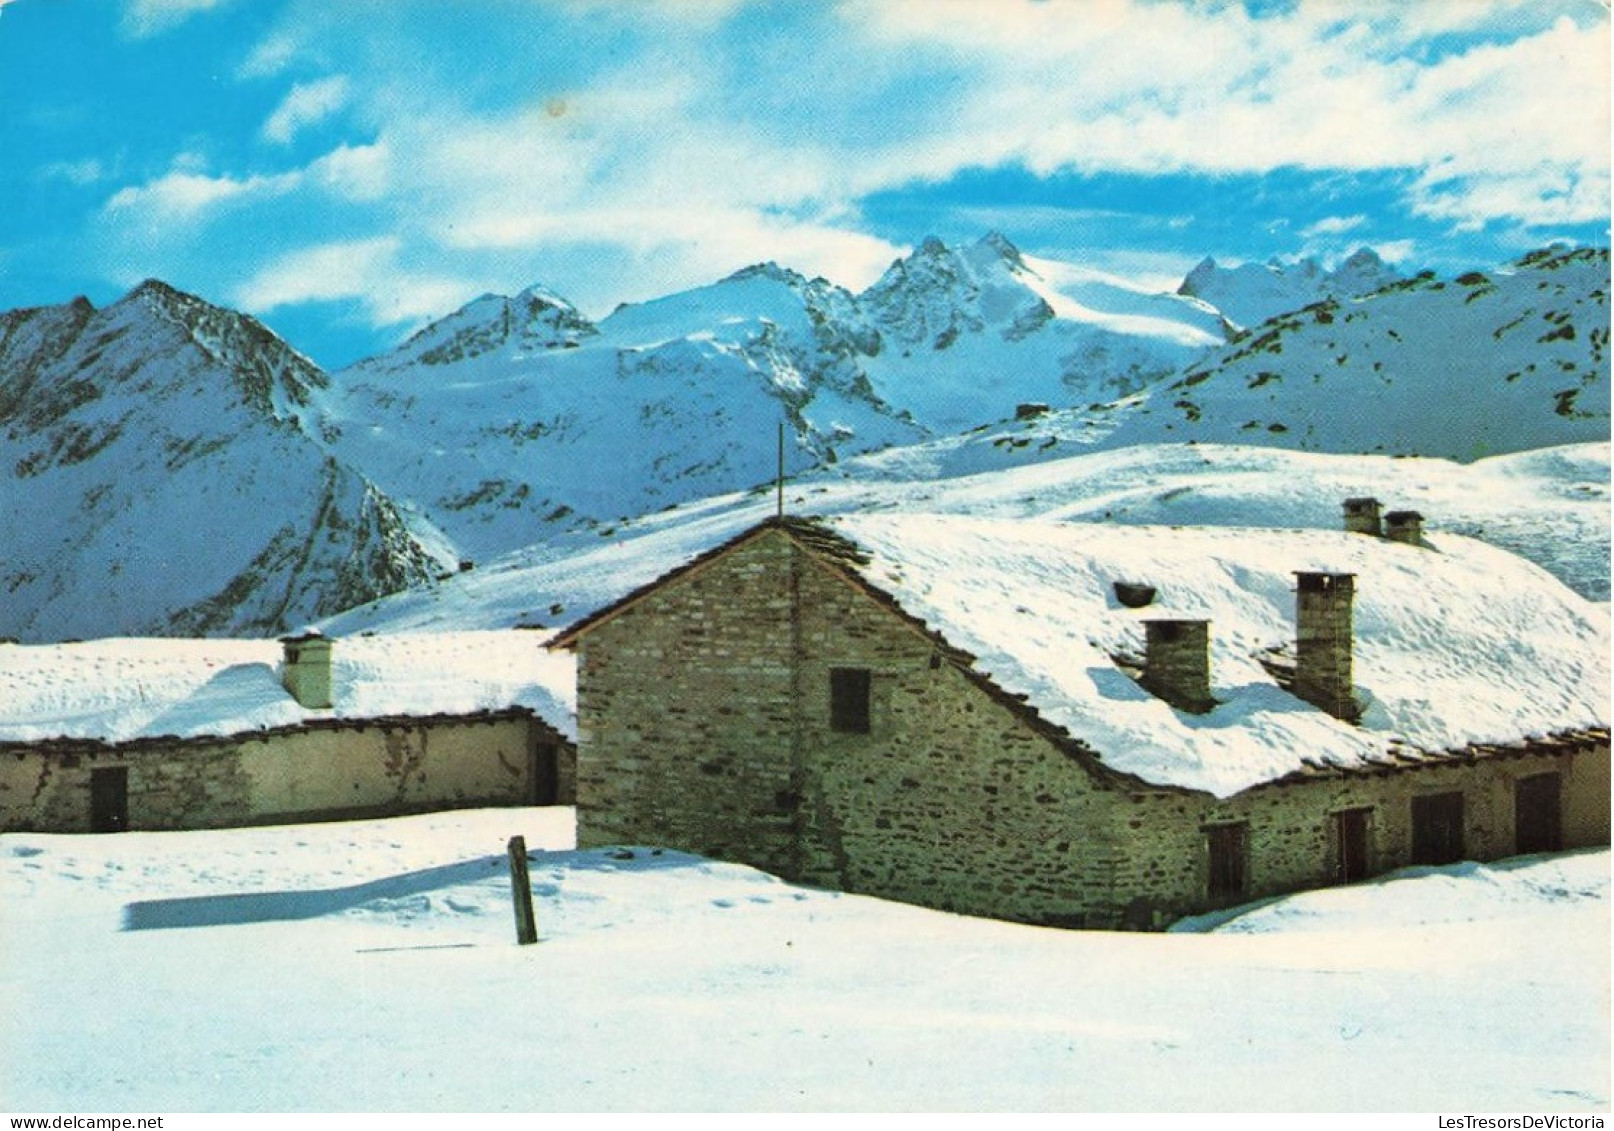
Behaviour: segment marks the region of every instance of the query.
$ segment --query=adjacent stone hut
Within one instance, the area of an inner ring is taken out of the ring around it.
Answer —
[[[571,803],[575,760],[571,665],[546,652],[530,633],[475,633],[335,640],[309,633],[276,642],[207,640],[107,640],[68,645],[0,647],[0,831],[67,832],[188,829],[383,816],[473,806]]]
[[[578,827],[581,846],[649,842],[752,864],[790,879],[968,913],[1056,925],[1157,928],[1181,915],[1281,892],[1360,879],[1395,867],[1609,843],[1607,624],[1585,602],[1535,567],[1475,541],[1442,536],[1433,550],[1346,532],[1170,529],[885,515],[820,521],[773,519],[743,533],[568,629],[553,644],[578,653]],[[1316,628],[1297,626],[1297,604],[1316,587],[1332,602]],[[1117,578],[1155,587],[1159,599],[1132,609],[1114,595]]]

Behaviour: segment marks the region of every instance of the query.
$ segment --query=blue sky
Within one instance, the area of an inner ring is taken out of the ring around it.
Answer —
[[[1177,3],[1166,0],[640,0],[0,0],[0,309],[66,301],[80,292],[103,304],[150,276],[257,315],[321,363],[335,367],[388,346],[421,323],[487,291],[511,293],[540,280],[593,316],[770,259],[858,290],[929,233],[957,243],[999,229],[1029,253],[1060,257],[1169,289],[1205,254],[1227,263],[1311,254],[1332,261],[1365,244],[1409,268],[1490,266],[1553,240],[1609,243],[1609,15],[1601,0],[1319,0]]]

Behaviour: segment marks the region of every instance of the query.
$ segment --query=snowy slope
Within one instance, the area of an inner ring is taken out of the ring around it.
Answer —
[[[1531,254],[1505,272],[1469,272],[1448,283],[1425,275],[1353,301],[1330,299],[1264,323],[1143,395],[1087,417],[1092,441],[1111,447],[1170,440],[1259,443],[1309,450],[1443,456],[1466,460],[1571,442],[1607,440],[1610,430],[1608,251],[1583,249]]]
[[[1330,299],[1342,300],[1362,296],[1403,280],[1400,274],[1385,264],[1371,248],[1359,248],[1330,272],[1311,257],[1292,262],[1274,260],[1264,264],[1246,263],[1230,268],[1221,266],[1211,257],[1202,260],[1185,278],[1177,293],[1202,300],[1218,310],[1237,327],[1253,327],[1275,316]]]
[[[330,825],[92,837],[0,835],[0,1103],[12,1111],[1503,1111],[1597,1113],[1609,1105],[1607,851],[1420,870],[1247,909],[1219,932],[1150,935],[1060,931],[979,920],[785,884],[747,868],[647,848],[574,851],[570,809],[481,811]],[[541,942],[515,947],[504,853],[510,835],[526,836]],[[85,1061],[90,1044],[117,1054]]]
[[[1311,454],[1263,448],[1167,445],[1103,452],[964,476],[934,470],[934,452],[892,452],[875,471],[862,470],[845,479],[811,478],[792,482],[785,498],[791,514],[948,514],[1133,524],[1340,529],[1343,499],[1376,495],[1391,509],[1420,509],[1430,534],[1458,533],[1500,545],[1547,569],[1583,596],[1606,602],[1610,589],[1609,445],[1600,443],[1497,458],[1467,465],[1441,460]],[[623,524],[613,537],[529,547],[432,586],[349,611],[323,623],[334,635],[526,626],[560,627],[593,611],[774,513],[773,492],[713,497]]]
[[[0,314],[0,503],[9,537],[0,574],[0,634],[42,640],[123,632],[192,634],[279,631],[429,578],[435,568],[425,524],[413,524],[367,480],[330,458],[302,424],[326,376],[255,321],[150,281],[100,312],[82,299],[66,306]]]

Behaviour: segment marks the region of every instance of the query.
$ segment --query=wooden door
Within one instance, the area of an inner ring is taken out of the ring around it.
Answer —
[[[1336,875],[1339,882],[1350,883],[1365,879],[1370,873],[1368,856],[1369,846],[1369,809],[1358,808],[1335,813],[1336,833]]]
[[[1516,851],[1520,854],[1560,851],[1562,847],[1561,796],[1561,776],[1557,773],[1546,773],[1518,779],[1515,786],[1515,817]]]
[[[1463,860],[1465,852],[1464,819],[1464,799],[1461,791],[1412,798],[1412,864],[1443,865]]]
[[[90,790],[91,828],[93,832],[124,832],[128,826],[127,781],[127,766],[95,768],[91,772]]]

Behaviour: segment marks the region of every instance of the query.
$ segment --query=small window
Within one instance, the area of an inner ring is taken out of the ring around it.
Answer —
[[[1443,865],[1463,860],[1465,854],[1464,837],[1464,800],[1461,791],[1412,798],[1412,864]]]
[[[1243,897],[1248,891],[1248,835],[1247,824],[1212,825],[1206,829],[1209,858],[1208,892],[1212,898],[1223,899]]]
[[[1546,773],[1520,778],[1515,785],[1515,822],[1516,852],[1523,854],[1561,851],[1563,845],[1561,811],[1561,776],[1557,773]]]
[[[830,672],[830,709],[832,730],[842,733],[870,734],[870,670],[860,668],[833,668]]]

